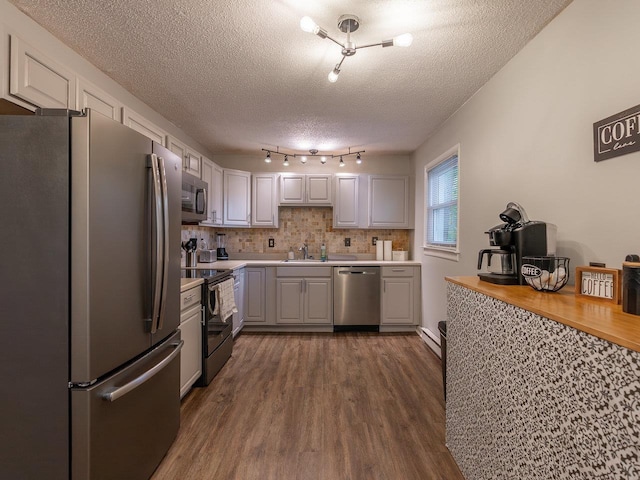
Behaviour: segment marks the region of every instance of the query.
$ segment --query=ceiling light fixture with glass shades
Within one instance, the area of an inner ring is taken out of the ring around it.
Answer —
[[[326,164],[328,158],[340,158],[339,166],[344,168],[345,164],[343,157],[347,157],[352,155],[356,155],[356,164],[360,165],[362,162],[362,158],[361,154],[366,152],[365,150],[351,151],[351,147],[348,148],[348,153],[334,154],[319,154],[318,149],[310,149],[309,154],[289,153],[279,151],[279,147],[276,147],[276,151],[263,148],[261,150],[267,153],[264,159],[265,163],[272,163],[272,155],[279,155],[284,157],[283,166],[288,167],[290,164],[289,157],[296,158],[300,158],[300,162],[305,165],[310,158],[319,158],[322,165]]]
[[[327,31],[316,24],[310,17],[306,16],[301,19],[300,24],[301,29],[306,32],[315,34],[322,38],[327,38],[342,47],[342,52],[343,57],[340,61],[328,75],[328,80],[333,83],[337,81],[342,64],[346,57],[355,55],[356,50],[376,46],[388,47],[393,46],[407,47],[412,44],[413,38],[411,34],[407,33],[397,36],[392,39],[383,41],[378,43],[368,44],[360,46],[356,46],[355,42],[351,41],[350,35],[358,29],[361,23],[358,16],[351,14],[346,14],[339,17],[337,26],[342,32],[347,34],[346,42],[342,43],[328,35]]]

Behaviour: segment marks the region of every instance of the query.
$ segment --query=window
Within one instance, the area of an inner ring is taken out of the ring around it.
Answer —
[[[456,146],[442,155],[425,167],[425,254],[438,256],[457,260],[459,251],[458,247],[459,177],[459,146]]]

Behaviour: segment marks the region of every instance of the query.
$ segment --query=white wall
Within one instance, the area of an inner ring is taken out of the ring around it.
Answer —
[[[558,255],[571,257],[571,270],[590,261],[606,262],[607,266],[619,268],[627,253],[640,253],[640,152],[596,163],[593,159],[593,123],[640,103],[640,67],[638,60],[640,5],[639,0],[576,0],[571,4],[431,136],[414,154],[416,182],[416,230],[414,250],[423,263],[423,326],[437,334],[437,322],[446,318],[446,275],[477,275],[477,252],[488,245],[486,230],[502,221],[497,217],[509,201],[515,201],[524,207],[530,219],[555,223],[558,228]],[[458,142],[460,146],[460,262],[455,262],[422,255],[424,223],[424,166]]]

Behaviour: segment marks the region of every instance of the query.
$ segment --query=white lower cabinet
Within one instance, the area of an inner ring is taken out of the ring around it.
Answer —
[[[180,398],[185,396],[202,373],[202,318],[201,295],[201,285],[181,293],[181,308],[180,325],[181,337],[184,342],[181,352],[180,367]]]
[[[233,337],[236,337],[237,335],[243,328],[245,319],[244,315],[245,307],[244,309],[245,301],[245,268],[240,268],[234,272],[234,299],[236,304],[237,312],[233,314],[232,333]]]
[[[332,324],[333,318],[333,309],[332,288],[331,267],[278,267],[276,282],[276,323],[281,324],[301,325],[318,324]]]
[[[247,267],[245,274],[245,303],[244,307],[245,317],[245,324],[261,325],[267,323],[266,306],[266,267]]]
[[[381,320],[382,325],[418,325],[420,307],[420,268],[412,266],[389,266],[387,267],[382,267],[382,284],[381,307],[382,311]]]

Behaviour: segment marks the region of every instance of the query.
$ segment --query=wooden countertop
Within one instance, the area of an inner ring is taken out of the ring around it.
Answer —
[[[592,335],[638,352],[640,352],[640,316],[624,313],[621,306],[575,295],[571,286],[565,287],[557,292],[539,292],[528,286],[506,286],[493,284],[482,281],[477,276],[445,277],[448,281],[556,321]]]

